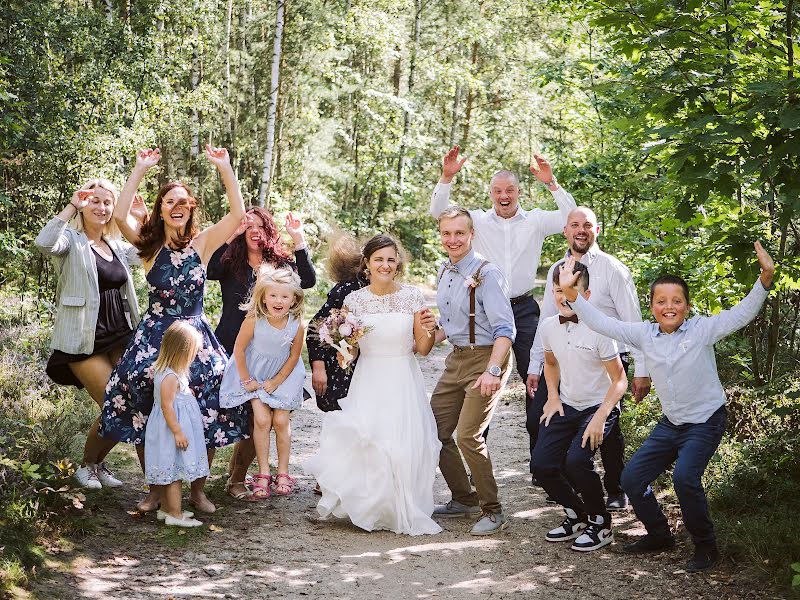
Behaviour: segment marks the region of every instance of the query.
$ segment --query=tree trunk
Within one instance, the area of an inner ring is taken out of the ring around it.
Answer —
[[[226,13],[224,50],[225,62],[225,70],[223,84],[223,93],[225,100],[226,121],[225,125],[226,131],[226,143],[231,157],[232,165],[235,165],[234,157],[234,143],[232,135],[233,124],[231,96],[231,62],[230,57],[232,26],[233,6],[233,0],[228,0]]]
[[[410,102],[414,86],[415,80],[416,62],[420,39],[421,19],[421,13],[423,9],[423,5],[422,0],[414,0],[415,9],[413,31],[413,39],[409,64],[409,71],[407,91],[407,97]],[[409,110],[404,110],[404,122],[398,161],[397,181],[399,191],[402,195],[404,185],[405,165],[405,156],[407,149],[407,139],[410,127],[410,120],[411,116]]]
[[[472,85],[470,85],[467,96],[464,121],[462,133],[462,138],[460,144],[462,148],[466,146],[468,140],[475,94]],[[479,46],[479,42],[475,41],[472,46],[471,59],[471,71],[474,76],[477,66]]]
[[[193,107],[191,117],[191,135],[189,173],[192,183],[196,185],[197,181],[197,161],[200,151],[200,115],[197,109]],[[199,27],[195,24],[193,28],[192,58],[191,73],[191,89],[196,90],[200,81],[200,59],[198,47],[200,40]],[[195,12],[199,12],[199,3],[195,1],[194,6]]]
[[[461,91],[461,84],[457,82],[453,98],[453,102],[451,112],[451,124],[448,142],[448,147],[452,147],[455,143],[455,139],[458,122],[458,113]]]
[[[271,170],[275,133],[275,124],[278,96],[284,17],[285,0],[277,0],[276,28],[274,38],[272,66],[270,84],[270,102],[268,112],[266,140],[261,181],[258,200],[259,206],[265,206],[265,201],[268,196],[271,179]]]

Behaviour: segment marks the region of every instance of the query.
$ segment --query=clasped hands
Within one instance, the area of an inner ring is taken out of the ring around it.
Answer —
[[[268,379],[261,383],[260,383],[251,377],[242,382],[242,387],[247,392],[255,392],[260,388],[269,393],[273,393],[278,386],[272,379]]]

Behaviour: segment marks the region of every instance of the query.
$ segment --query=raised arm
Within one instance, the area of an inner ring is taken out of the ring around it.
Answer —
[[[643,338],[647,331],[648,327],[645,323],[633,323],[623,322],[608,316],[590,304],[584,297],[579,295],[575,286],[580,273],[574,273],[575,258],[570,255],[560,268],[559,280],[566,299],[580,319],[584,321],[589,328],[608,337],[635,347],[641,349]]]
[[[133,244],[138,244],[142,223],[135,215],[131,213],[140,183],[149,169],[155,166],[160,160],[160,148],[144,149],[138,151],[134,168],[122,189],[113,214],[119,228],[127,240]],[[138,205],[133,211],[138,214]]]
[[[548,161],[540,155],[535,155],[529,171],[550,190],[559,210],[540,212],[540,226],[544,235],[551,235],[561,232],[566,224],[569,213],[577,207],[574,198],[559,185],[553,173],[552,168]]]
[[[213,253],[233,235],[241,224],[245,214],[244,202],[239,185],[232,167],[227,149],[214,147],[206,145],[205,153],[208,160],[214,164],[218,170],[223,181],[230,207],[229,212],[220,221],[201,232],[194,240],[193,244],[203,263],[207,264]]]
[[[442,161],[442,174],[438,184],[434,190],[431,200],[430,213],[436,219],[449,205],[450,190],[452,181],[467,160],[467,157],[459,158],[460,147],[457,145],[451,148],[445,155]]]
[[[705,324],[708,329],[709,338],[706,342],[711,344],[715,343],[724,337],[744,327],[758,315],[772,285],[775,267],[772,259],[757,240],[754,245],[761,270],[761,274],[750,292],[743,300],[733,307],[718,314],[707,318]]]
[[[316,274],[314,266],[309,254],[304,236],[302,220],[294,216],[292,212],[286,214],[285,224],[285,228],[293,242],[294,248],[295,262],[301,282],[301,288],[306,289],[313,288],[316,283]]]
[[[613,304],[621,320],[629,322],[641,322],[641,311],[636,289],[631,272],[621,263],[614,263],[615,268],[612,272],[609,288]],[[644,354],[636,347],[630,349],[634,363],[634,377],[632,383],[632,392],[637,401],[645,397],[649,392],[651,384]]]

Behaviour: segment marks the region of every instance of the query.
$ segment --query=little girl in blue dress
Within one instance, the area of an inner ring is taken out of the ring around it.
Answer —
[[[227,365],[220,389],[220,407],[230,408],[250,402],[253,410],[253,436],[260,472],[254,476],[253,496],[260,499],[270,498],[272,484],[276,495],[290,495],[296,481],[288,473],[291,436],[289,412],[302,406],[305,371],[301,357],[305,328],[302,323],[303,295],[299,277],[290,269],[262,265],[248,301],[240,307],[248,312],[236,340],[232,359]],[[275,429],[279,471],[273,481],[269,471],[270,429]]]
[[[145,479],[148,484],[161,487],[161,509],[156,517],[167,525],[183,527],[195,527],[203,525],[200,521],[193,519],[193,512],[182,512],[181,499],[182,481],[190,482],[209,475],[209,465],[202,418],[198,403],[189,386],[188,374],[190,366],[203,344],[203,336],[189,322],[181,320],[173,323],[165,332],[158,357],[154,364],[154,405],[146,425],[145,466]]]

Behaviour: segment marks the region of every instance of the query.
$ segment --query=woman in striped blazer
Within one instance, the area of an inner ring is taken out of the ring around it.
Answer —
[[[58,278],[56,297],[56,313],[51,343],[52,353],[47,365],[47,374],[55,383],[85,388],[98,406],[102,407],[105,388],[114,366],[119,359],[139,318],[136,295],[131,277],[130,264],[141,264],[136,249],[121,240],[119,230],[113,218],[113,210],[117,201],[117,190],[107,179],[92,179],[74,193],[66,207],[45,225],[34,242],[44,255],[52,257]],[[79,483],[85,488],[116,487],[122,485],[105,464],[104,459],[117,442],[98,437],[98,420],[94,421],[88,432],[81,465],[74,475]],[[135,211],[139,219],[147,215],[144,205],[140,200]]]

